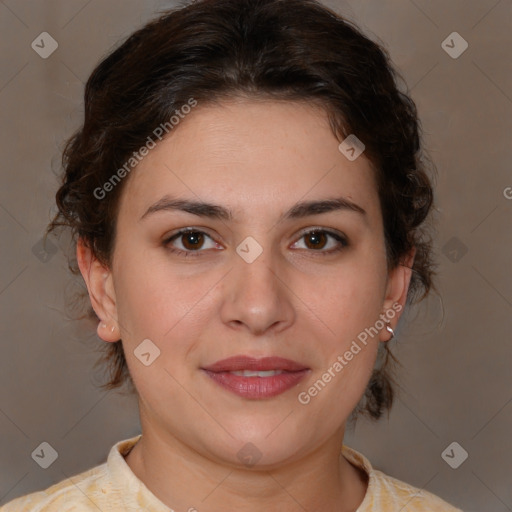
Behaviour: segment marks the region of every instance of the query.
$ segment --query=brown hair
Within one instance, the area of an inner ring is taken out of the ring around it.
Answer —
[[[117,208],[126,178],[101,199],[95,194],[147,141],[157,126],[167,123],[176,110],[193,98],[201,105],[236,96],[242,96],[305,102],[320,104],[328,116],[332,130],[339,141],[353,133],[365,144],[365,155],[374,165],[383,218],[388,269],[395,268],[410,249],[417,247],[407,301],[422,300],[433,286],[432,240],[427,236],[426,221],[433,202],[433,192],[420,145],[420,126],[414,101],[398,88],[399,73],[393,68],[387,50],[363,35],[355,25],[313,0],[199,0],[179,9],[165,12],[132,35],[94,69],[85,86],[85,118],[82,126],[67,142],[63,152],[64,179],[56,195],[58,212],[48,227],[47,234],[62,226],[70,227],[74,245],[79,236],[102,263],[110,267],[115,236]],[[386,343],[381,343],[378,362],[363,397],[355,411],[376,419],[392,406],[394,393],[390,366],[391,360],[397,362]],[[128,381],[133,389],[121,342],[107,343],[104,359],[110,370],[110,379],[102,388],[113,389]],[[75,263],[70,259],[72,272],[79,273]],[[96,318],[91,307],[88,314]]]

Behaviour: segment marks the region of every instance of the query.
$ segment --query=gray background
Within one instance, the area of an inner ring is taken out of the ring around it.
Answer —
[[[422,120],[425,144],[437,166],[437,245],[440,293],[409,312],[399,327],[393,350],[405,367],[400,374],[401,393],[390,416],[375,424],[360,419],[354,431],[348,432],[344,442],[363,452],[378,469],[438,495],[467,511],[503,512],[512,510],[512,440],[511,331],[512,293],[511,252],[512,174],[510,170],[512,121],[512,0],[384,0],[348,1],[331,0],[325,3],[359,24],[368,36],[384,45],[405,78]],[[0,107],[2,112],[0,213],[1,251],[0,282],[1,347],[0,372],[0,504],[52,484],[105,461],[109,448],[117,441],[140,433],[136,399],[115,392],[101,393],[93,385],[101,379],[101,372],[94,368],[99,340],[88,323],[68,321],[66,301],[80,287],[71,283],[62,249],[41,257],[36,248],[52,212],[61,146],[81,120],[83,84],[101,57],[117,42],[172,2],[129,0],[56,0],[50,1],[6,0],[0,3],[1,64]],[[31,453],[44,440],[58,450],[58,459],[45,471],[32,460]],[[30,46],[42,31],[50,33],[60,46],[48,59],[42,59]],[[453,470],[440,455],[455,440],[469,453],[467,461]],[[455,60],[440,45],[455,30],[470,44],[467,50]]]

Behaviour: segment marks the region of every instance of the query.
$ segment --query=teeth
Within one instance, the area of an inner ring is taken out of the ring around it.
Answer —
[[[234,371],[228,372],[234,375],[246,377],[270,377],[276,375],[282,374],[284,372],[281,370],[259,371],[255,371],[244,370],[240,371]]]

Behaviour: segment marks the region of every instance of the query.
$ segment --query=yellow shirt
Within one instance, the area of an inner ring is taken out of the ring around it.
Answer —
[[[130,469],[123,456],[127,454],[142,435],[118,442],[110,450],[107,462],[56,484],[43,491],[35,492],[13,500],[0,508],[0,512],[87,512],[100,510],[104,512],[131,511],[172,512],[172,510],[155,497]],[[363,455],[343,444],[342,454],[348,461],[364,470],[368,475],[368,488],[364,499],[356,512],[463,512],[453,507],[433,494],[418,489],[384,474],[380,471],[373,469],[370,463]]]

